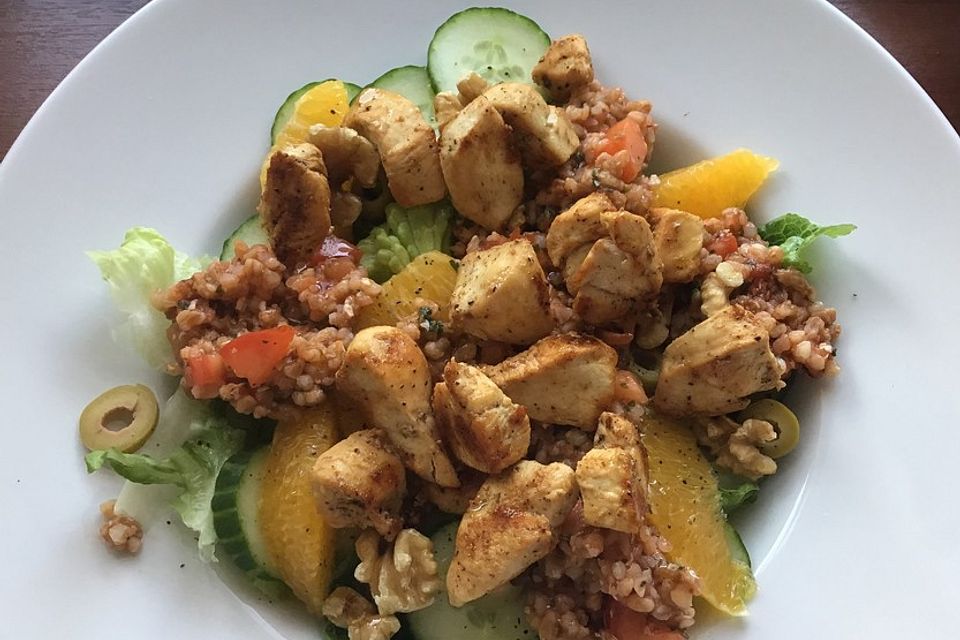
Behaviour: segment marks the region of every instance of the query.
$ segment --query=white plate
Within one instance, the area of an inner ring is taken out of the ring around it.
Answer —
[[[660,126],[657,165],[665,168],[744,146],[778,157],[782,166],[752,210],[762,218],[793,210],[824,222],[855,222],[860,228],[853,236],[817,247],[815,280],[823,299],[838,307],[845,331],[839,346],[843,375],[833,383],[805,386],[803,447],[765,487],[743,530],[758,569],[760,590],[747,619],[712,623],[711,639],[957,637],[960,512],[954,490],[960,413],[953,377],[959,360],[956,220],[960,191],[960,140],[942,115],[906,72],[863,32],[823,1],[625,2],[602,11],[574,1],[514,3],[554,34],[582,31],[592,46],[600,79],[653,101]],[[155,225],[183,250],[210,253],[255,204],[257,172],[274,110],[288,92],[307,81],[335,76],[361,83],[400,63],[423,63],[432,30],[461,5],[443,3],[360,3],[161,0],[148,6],[105,41],[70,75],[37,113],[0,167],[0,197],[8,256],[2,292],[4,436],[0,451],[0,638],[100,638],[115,632],[138,638],[314,638],[316,630],[302,617],[257,601],[249,591],[198,563],[191,537],[162,524],[149,530],[143,554],[134,560],[110,557],[95,534],[98,502],[116,492],[117,482],[106,473],[86,477],[75,432],[76,417],[89,398],[106,387],[135,380],[157,383],[158,378],[107,338],[111,303],[83,249],[114,247],[131,224]]]

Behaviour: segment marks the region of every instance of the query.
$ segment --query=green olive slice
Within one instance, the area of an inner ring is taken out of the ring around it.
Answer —
[[[738,414],[738,418],[741,423],[748,419],[758,419],[766,421],[773,425],[777,433],[777,438],[769,442],[761,444],[759,448],[766,455],[775,459],[785,456],[796,447],[799,442],[800,436],[799,422],[795,414],[783,404],[771,399],[762,399],[754,402]]]
[[[79,419],[79,432],[81,441],[86,448],[91,450],[115,448],[126,453],[138,450],[152,433],[158,423],[159,411],[157,399],[148,387],[139,384],[117,386],[102,393],[85,407]]]

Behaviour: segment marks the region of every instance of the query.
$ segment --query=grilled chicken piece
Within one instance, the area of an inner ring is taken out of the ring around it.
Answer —
[[[523,199],[523,173],[519,157],[512,147],[509,129],[500,115],[487,100],[481,97],[471,102],[443,127],[440,139],[440,162],[453,205],[462,215],[488,229],[495,230],[504,226]]]
[[[650,216],[653,221],[653,232],[656,251],[662,263],[663,269],[663,281],[669,283],[686,283],[694,279],[699,272],[700,264],[700,254],[703,244],[703,223],[699,217],[680,210],[664,208],[655,208],[650,211]]]
[[[336,375],[336,388],[351,397],[366,414],[371,423],[385,431],[396,448],[405,465],[425,480],[447,487],[459,487],[459,480],[441,443],[431,408],[431,395],[432,383],[428,364],[424,355],[412,338],[395,327],[377,326],[359,331],[349,345],[342,364]]]
[[[634,473],[635,469],[634,458],[628,451],[618,447],[604,449],[590,449],[579,461],[576,468],[576,477],[583,502],[583,519],[588,525],[630,533],[634,533],[639,529],[640,519],[637,496],[642,490]]]
[[[360,528],[373,527],[383,536],[391,539],[402,529],[401,504],[406,491],[404,466],[384,432],[377,428],[355,432],[320,455],[313,468],[311,482],[318,509],[325,521],[335,528],[355,527]]]
[[[451,360],[444,368],[443,381],[434,387],[433,407],[442,436],[452,453],[468,466],[488,474],[495,474],[524,458],[530,443],[530,425],[525,408],[514,403],[478,368]]]
[[[598,339],[573,333],[545,337],[525,351],[509,358],[496,365],[484,367],[483,371],[515,402],[525,406],[531,419],[549,423],[574,426],[591,431],[595,430],[599,416],[614,398],[617,357],[616,351]]]
[[[594,73],[591,56],[585,40],[580,34],[572,34],[554,41],[532,71],[532,77],[534,82],[546,89],[557,102],[565,102],[573,91],[592,82],[594,78]]]
[[[345,117],[344,126],[355,130],[376,146],[387,177],[390,190],[398,204],[408,207],[435,202],[446,196],[446,189],[440,167],[437,141],[433,128],[427,123],[419,109],[414,103],[399,94],[378,88],[367,88],[358,96]]]
[[[478,492],[487,475],[468,468],[460,469],[459,476],[462,486],[455,488],[446,488],[430,483],[424,483],[423,491],[429,501],[437,507],[442,512],[461,515],[466,512],[470,502]]]
[[[440,92],[434,98],[433,104],[435,115],[438,125],[438,130],[442,132],[448,123],[454,119],[464,106],[457,94],[450,92]]]
[[[451,296],[451,319],[454,325],[469,334],[484,339],[520,345],[528,345],[549,334],[555,326],[549,310],[549,290],[547,280],[531,243],[521,239],[508,242],[486,249],[469,253],[461,261],[455,286]]]
[[[563,110],[548,105],[535,87],[526,83],[501,83],[488,88],[483,95],[496,109],[513,131],[513,137],[528,168],[547,166],[557,166],[567,161],[579,147],[579,139],[569,118]]]
[[[737,305],[731,305],[695,326],[668,345],[665,351],[653,401],[656,408],[663,413],[676,416],[695,415],[721,415],[745,408],[749,402],[747,396],[760,391],[775,389],[782,385],[780,378],[782,370],[769,346],[769,334],[750,312]]]
[[[261,220],[276,254],[281,261],[290,267],[305,264],[313,252],[330,232],[331,222],[331,192],[327,177],[323,156],[317,147],[307,142],[283,147],[275,151],[270,158],[258,209]]]
[[[534,461],[522,461],[498,476],[489,477],[471,502],[458,528],[455,544],[455,552],[446,579],[450,605],[457,607],[481,597],[516,577],[533,563],[547,555],[559,543],[558,528],[577,500],[577,489],[573,470],[561,463],[543,465]]]
[[[636,532],[647,507],[647,489],[648,481],[646,453],[641,443],[637,426],[622,416],[605,411],[601,416],[594,439],[594,446],[577,464],[576,475],[583,502],[584,521],[589,525],[631,533]]]
[[[598,325],[611,323],[637,310],[650,306],[659,293],[662,282],[661,266],[649,225],[643,217],[624,211],[610,210],[612,203],[603,194],[593,194],[576,203],[554,220],[547,234],[547,251],[554,264],[560,265],[569,292],[575,296],[573,308],[587,322]]]

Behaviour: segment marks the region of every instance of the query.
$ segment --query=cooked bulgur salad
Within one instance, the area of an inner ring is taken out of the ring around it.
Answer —
[[[575,34],[551,40],[532,20],[505,9],[475,8],[457,13],[440,26],[428,48],[426,66],[396,67],[362,88],[336,79],[307,84],[290,95],[277,112],[262,170],[258,210],[227,239],[218,259],[185,257],[153,229],[133,228],[115,251],[91,252],[125,317],[116,332],[157,367],[180,380],[179,390],[162,406],[145,385],[118,386],[95,399],[80,415],[80,434],[90,472],[107,466],[128,480],[118,498],[102,504],[101,537],[117,552],[137,553],[162,498],[196,531],[201,558],[233,562],[270,599],[290,594],[324,622],[323,635],[354,640],[539,637],[543,640],[684,638],[702,606],[741,616],[756,589],[748,553],[727,515],[755,499],[762,483],[801,440],[798,419],[778,398],[792,379],[836,375],[837,312],[817,299],[802,252],[816,237],[847,235],[852,225],[821,227],[792,212],[759,226],[744,208],[778,162],[744,149],[657,176],[647,171],[658,131],[649,103],[599,83],[585,39]]]

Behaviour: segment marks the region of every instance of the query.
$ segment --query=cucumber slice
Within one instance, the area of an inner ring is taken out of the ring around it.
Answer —
[[[407,98],[419,107],[424,117],[429,123],[434,124],[435,120],[433,101],[435,93],[425,67],[410,65],[391,69],[372,82],[369,86],[383,89],[397,93]]]
[[[508,81],[531,83],[531,72],[550,44],[550,37],[530,18],[503,8],[469,8],[452,16],[438,28],[429,46],[427,70],[435,92],[456,91],[456,83],[472,70],[493,84]]]
[[[263,228],[258,214],[255,214],[244,221],[238,228],[233,231],[223,244],[219,259],[222,261],[231,260],[235,257],[235,242],[242,239],[249,247],[256,244],[270,244],[268,235]]]
[[[327,79],[321,81],[311,82],[301,87],[289,95],[280,106],[275,116],[271,129],[271,144],[275,143],[280,131],[290,118],[294,110],[296,101],[305,93],[312,88],[331,79]],[[351,83],[344,82],[347,94],[348,103],[352,101],[359,93],[361,89],[358,85]]]
[[[525,598],[521,588],[510,585],[506,585],[495,592],[457,609],[448,604],[445,581],[435,602],[430,607],[408,614],[407,619],[410,629],[417,640],[449,640],[453,638],[460,640],[528,640],[537,636],[528,625],[524,611]],[[452,559],[458,522],[454,522],[440,529],[432,537],[439,575],[445,576]]]
[[[746,547],[741,537],[737,531],[729,522],[725,522],[725,532],[732,559],[743,564],[748,567],[752,568],[751,560]]]
[[[254,451],[243,451],[227,460],[218,476],[212,502],[214,525],[222,548],[233,561],[261,591],[272,597],[280,597],[287,590],[273,566],[259,528],[259,499],[262,480],[269,447],[263,447]]]

